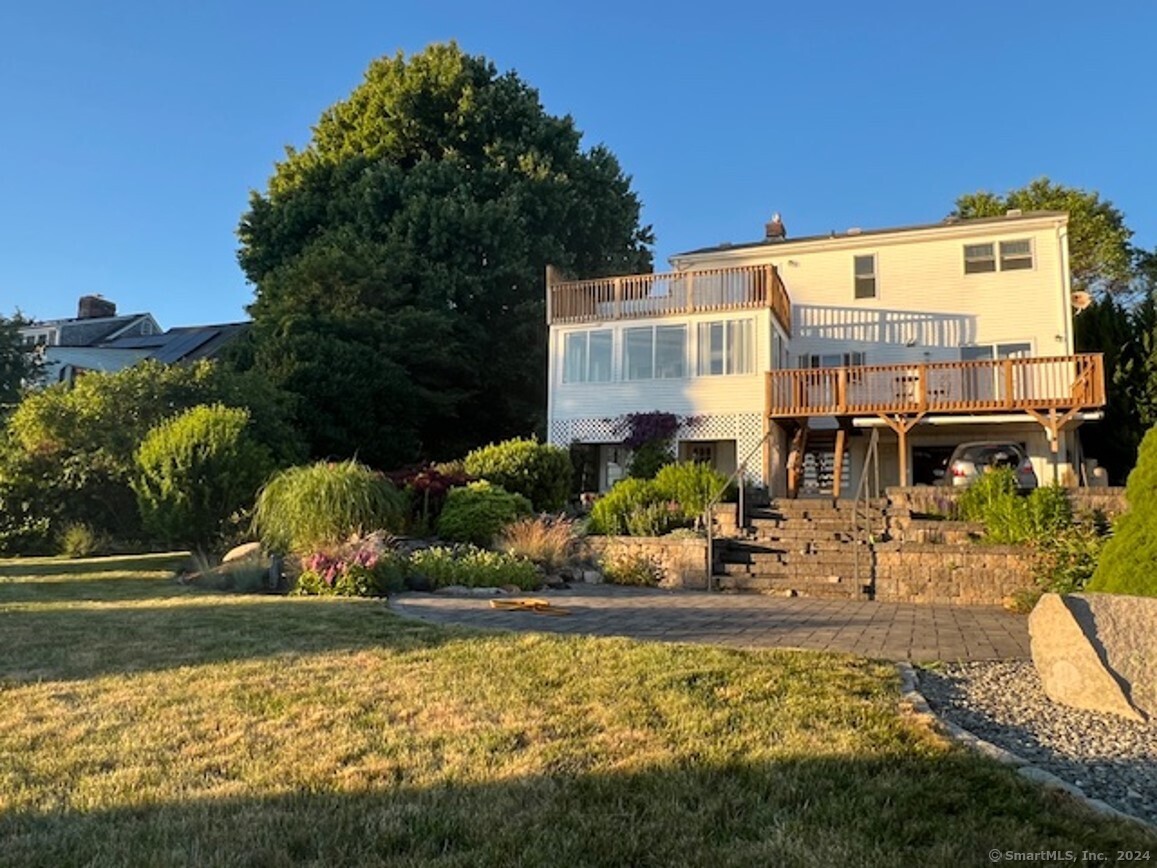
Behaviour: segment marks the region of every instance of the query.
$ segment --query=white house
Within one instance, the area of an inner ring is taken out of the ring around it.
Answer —
[[[807,432],[806,491],[849,494],[863,466],[870,430],[879,429],[880,473],[885,484],[930,483],[954,446],[967,440],[1000,439],[1024,444],[1042,481],[1077,482],[1081,465],[1074,428],[1099,417],[1105,390],[1100,355],[1074,355],[1066,213],[1012,211],[1007,216],[877,230],[857,230],[796,239],[783,237],[781,223],[772,222],[763,241],[690,251],[671,257],[672,273],[564,281],[547,269],[547,318],[550,325],[548,435],[552,443],[597,445],[600,488],[611,484],[629,459],[620,444],[626,414],[659,411],[679,416],[678,457],[707,460],[729,474],[742,462],[748,479],[781,494],[788,439],[799,428]]]

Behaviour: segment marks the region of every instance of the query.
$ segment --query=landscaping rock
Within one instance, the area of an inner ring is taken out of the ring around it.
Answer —
[[[408,574],[405,579],[405,585],[408,590],[422,592],[429,592],[433,590],[432,585],[428,578],[423,575],[417,574]]]
[[[469,595],[470,589],[462,585],[451,585],[436,590],[435,593],[443,595]]]
[[[1157,599],[1117,594],[1073,594],[1064,599],[1087,635],[1094,637],[1094,647],[1123,688],[1133,707],[1151,719],[1157,718]]]
[[[258,542],[249,542],[235,547],[226,553],[221,560],[223,564],[249,559],[256,560],[260,559],[261,555],[261,544]]]
[[[1044,594],[1029,616],[1029,629],[1033,662],[1040,676],[1045,694],[1054,701],[1072,707],[1115,714],[1136,721],[1145,720],[1130,701],[1117,677],[1108,667],[1094,645],[1096,641],[1095,632],[1086,633],[1087,625],[1081,625],[1060,594]]]
[[[583,571],[582,576],[582,581],[587,584],[602,584],[604,580],[603,574],[598,569],[588,569]]]
[[[568,579],[561,574],[549,574],[543,577],[543,585],[549,588],[563,588],[567,587]]]

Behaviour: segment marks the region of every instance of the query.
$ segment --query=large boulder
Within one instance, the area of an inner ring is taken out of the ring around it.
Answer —
[[[1138,721],[1157,716],[1157,599],[1107,594],[1045,594],[1028,618],[1032,657],[1046,693],[1052,700],[1069,706],[1114,714]]]

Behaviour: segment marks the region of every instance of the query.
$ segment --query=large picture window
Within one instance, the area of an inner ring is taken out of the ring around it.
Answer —
[[[754,355],[753,322],[749,319],[700,323],[698,330],[698,357],[697,372],[700,376],[751,374],[755,369]]]
[[[685,377],[687,326],[631,327],[624,330],[623,367],[623,376],[625,380],[674,379]]]
[[[611,381],[612,347],[612,333],[609,329],[566,333],[564,340],[564,356],[563,383],[606,382]]]

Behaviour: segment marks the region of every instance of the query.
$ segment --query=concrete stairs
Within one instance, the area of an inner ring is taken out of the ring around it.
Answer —
[[[855,506],[851,501],[796,500],[778,501],[750,513],[746,527],[737,537],[717,540],[714,586],[726,591],[767,593],[835,599],[871,599],[874,568],[873,547],[866,541],[857,542],[855,536]],[[873,527],[882,528],[886,502],[876,501],[869,504]]]

